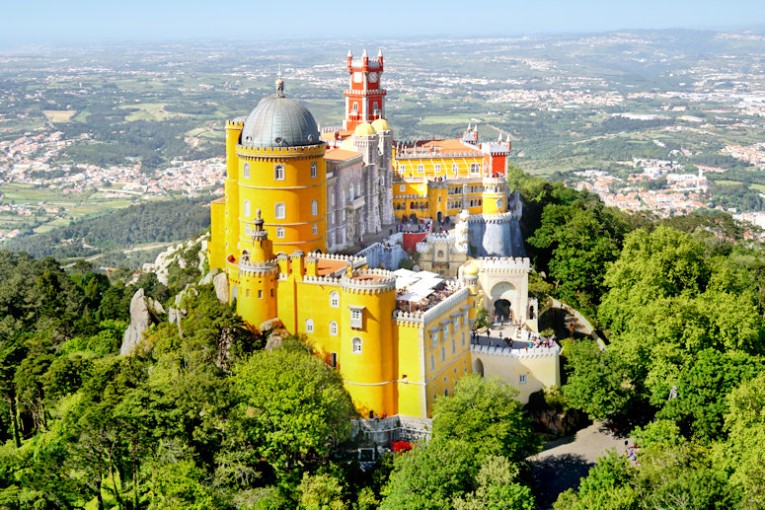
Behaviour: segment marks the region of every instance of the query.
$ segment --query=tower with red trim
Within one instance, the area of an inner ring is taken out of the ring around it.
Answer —
[[[384,68],[382,50],[378,51],[377,59],[370,59],[365,49],[360,58],[354,58],[349,50],[347,57],[347,70],[350,76],[349,87],[344,93],[345,99],[345,117],[343,123],[343,130],[353,131],[358,125],[366,122],[370,123],[379,118],[385,118],[384,101],[387,91],[380,86],[382,72]]]

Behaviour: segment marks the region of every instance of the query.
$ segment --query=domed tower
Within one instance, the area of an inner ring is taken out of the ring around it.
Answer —
[[[362,214],[363,227],[361,233],[369,232],[376,233],[380,231],[382,227],[381,221],[379,167],[380,156],[378,145],[379,141],[376,131],[370,123],[362,122],[355,128],[352,140],[355,151],[361,153],[364,161],[363,183],[366,209]]]
[[[237,251],[251,239],[255,209],[262,210],[263,227],[272,241],[274,252],[293,253],[296,249],[304,252],[326,251],[326,166],[324,156],[326,145],[321,141],[317,125],[311,113],[299,102],[285,97],[283,80],[277,80],[276,94],[262,99],[244,121],[236,151],[238,171],[238,203],[237,212],[239,245]]]

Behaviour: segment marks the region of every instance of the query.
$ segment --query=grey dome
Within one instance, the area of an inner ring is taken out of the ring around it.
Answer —
[[[309,110],[297,101],[285,97],[283,91],[283,81],[277,80],[277,94],[263,98],[251,112],[245,121],[241,136],[241,144],[245,146],[262,148],[269,147],[287,147],[313,145],[321,143],[320,136],[316,122]]]

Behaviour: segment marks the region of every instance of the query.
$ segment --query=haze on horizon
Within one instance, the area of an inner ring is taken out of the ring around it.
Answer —
[[[530,34],[599,32],[626,29],[740,29],[765,27],[765,11],[757,0],[730,0],[726,2],[707,0],[646,0],[642,1],[564,0],[475,0],[471,2],[444,0],[438,2],[393,0],[383,3],[339,2],[328,4],[298,0],[287,2],[234,0],[222,3],[205,0],[136,0],[118,3],[89,0],[74,0],[67,2],[40,0],[31,7],[29,3],[13,2],[4,6],[2,41],[6,47],[18,44],[89,41],[155,41],[213,39],[248,41],[351,38],[374,42],[381,39],[442,37],[511,36]]]

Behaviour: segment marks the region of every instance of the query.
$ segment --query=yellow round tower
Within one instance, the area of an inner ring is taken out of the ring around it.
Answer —
[[[484,177],[483,182],[482,205],[482,213],[486,215],[495,215],[507,212],[508,206],[508,201],[507,184],[503,175],[498,177]]]
[[[277,94],[263,99],[245,120],[236,150],[238,166],[238,213],[239,255],[243,245],[249,239],[256,208],[262,210],[264,227],[273,243],[274,252],[293,253],[296,249],[305,252],[326,251],[326,167],[324,156],[326,145],[320,138],[316,122],[310,112],[298,102],[285,97],[282,80],[277,80]]]
[[[397,414],[395,394],[393,327],[392,315],[395,308],[395,277],[384,269],[352,272],[341,279],[343,308],[341,324],[342,332],[339,361],[339,365],[345,386],[352,398],[356,409],[366,417]]]
[[[267,323],[278,316],[277,305],[277,294],[278,264],[274,257],[272,243],[264,226],[260,210],[258,210],[248,239],[241,241],[242,251],[237,264],[237,277],[230,280],[238,282],[239,288],[236,304],[237,313],[251,326],[259,330],[268,329]]]

